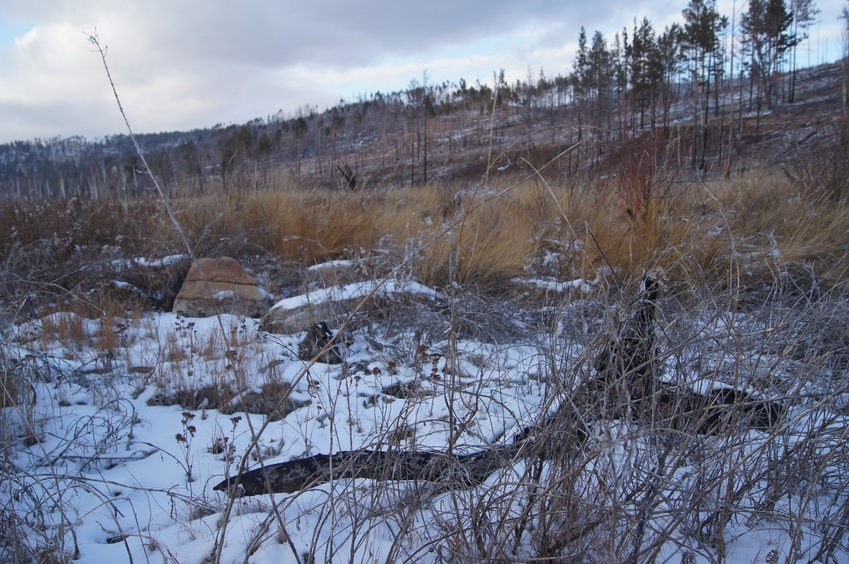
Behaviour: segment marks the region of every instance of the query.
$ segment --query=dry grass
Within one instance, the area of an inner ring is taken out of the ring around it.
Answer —
[[[57,307],[57,311],[43,316],[40,322],[40,339],[43,346],[48,347],[56,341],[67,348],[78,350],[88,346],[100,354],[113,356],[129,344],[127,330],[131,324],[140,320],[143,314],[142,304],[135,300],[121,300],[108,293],[96,293],[88,299],[76,299],[66,308]]]
[[[754,173],[736,185],[731,202],[736,213],[731,228],[742,239],[768,256],[780,255],[785,262],[808,262],[819,272],[837,280],[845,278],[847,265],[845,259],[849,220],[849,206],[826,199],[807,197],[800,186],[794,184],[782,176],[765,173]]]
[[[509,184],[496,182],[487,187],[437,183],[391,190],[347,192],[322,189],[301,189],[286,181],[219,195],[175,198],[173,206],[196,256],[263,256],[306,266],[337,258],[389,256],[378,276],[403,263],[418,281],[438,287],[449,283],[489,285],[526,275],[555,274],[562,279],[595,278],[600,269],[609,269],[623,278],[651,269],[662,269],[669,278],[689,283],[723,279],[737,264],[754,275],[772,277],[777,262],[800,265],[833,282],[846,279],[849,211],[844,203],[812,195],[809,177],[803,187],[782,171],[757,171],[725,180],[700,181],[656,167],[648,170],[637,147],[633,156],[625,158],[608,174],[594,178],[547,180],[540,176]],[[108,266],[104,249],[119,249],[121,256],[161,256],[182,252],[176,230],[166,222],[158,205],[151,202],[73,202],[29,206],[13,202],[0,205],[7,236],[4,292],[12,304],[22,291],[19,281],[27,279],[61,300],[90,283],[95,269],[67,262],[71,248],[82,262]],[[534,271],[534,265],[546,260],[548,272]]]
[[[464,286],[471,283],[488,284],[521,275],[524,269],[536,255],[539,247],[539,233],[542,225],[529,216],[520,204],[510,197],[510,191],[477,194],[473,192],[461,194],[459,203],[451,216],[445,218],[443,223],[434,222],[420,226],[418,239],[427,244],[414,266],[417,277],[426,284],[441,286],[452,280]]]
[[[21,384],[12,372],[6,368],[6,361],[4,360],[0,366],[0,409],[18,404],[19,398],[19,393],[18,388]]]

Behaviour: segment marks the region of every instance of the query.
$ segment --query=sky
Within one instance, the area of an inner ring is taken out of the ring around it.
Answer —
[[[467,81],[492,84],[493,74],[504,68],[508,82],[538,77],[541,69],[549,76],[568,73],[572,67],[579,29],[598,30],[610,37],[625,26],[630,30],[634,18],[648,17],[658,30],[680,19],[686,0],[677,5],[664,0],[490,0],[486,2],[457,0],[314,0],[304,1],[284,0],[0,0],[0,142],[81,135],[93,139],[127,132],[99,56],[87,39],[95,33],[106,50],[106,59],[130,124],[136,133],[183,130],[246,122],[278,113],[288,118],[307,107],[323,109],[375,93],[399,91],[427,76],[431,83]],[[847,0],[814,0],[821,12],[799,59],[802,64],[836,60],[842,51],[840,13]],[[719,10],[728,16],[745,8],[745,0],[720,0]]]

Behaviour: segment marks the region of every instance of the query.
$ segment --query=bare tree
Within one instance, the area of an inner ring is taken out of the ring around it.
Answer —
[[[352,191],[356,189],[357,185],[357,175],[351,168],[347,162],[343,166],[337,165],[337,168],[343,176],[345,178],[347,187]]]

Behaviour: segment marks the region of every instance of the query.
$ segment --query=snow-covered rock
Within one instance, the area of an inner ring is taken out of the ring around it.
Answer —
[[[432,298],[438,295],[436,291],[421,284],[413,282],[401,282],[393,280],[372,280],[318,290],[302,295],[284,299],[275,304],[262,318],[259,329],[270,333],[289,334],[301,332],[322,321],[326,321],[335,324],[344,320],[362,301],[374,296],[397,296],[401,294]]]

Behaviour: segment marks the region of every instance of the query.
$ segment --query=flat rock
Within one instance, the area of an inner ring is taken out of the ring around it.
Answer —
[[[271,333],[292,334],[304,331],[324,320],[332,326],[339,326],[362,301],[377,297],[392,299],[413,299],[430,300],[439,296],[436,291],[414,282],[400,282],[393,280],[372,280],[311,291],[306,294],[284,299],[275,304],[261,319],[259,329]]]
[[[232,258],[224,257],[218,259],[204,258],[191,266],[184,282],[174,302],[172,311],[190,317],[207,317],[220,313],[228,313],[253,317],[260,317],[268,309],[268,301],[257,285],[255,280]]]
[[[323,302],[311,304],[306,304],[300,307],[292,309],[280,308],[273,308],[265,313],[260,320],[259,329],[268,333],[285,334],[295,334],[306,330],[321,321],[326,319],[335,325],[340,324],[357,305],[357,300],[342,300],[331,302]]]

